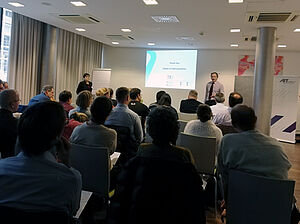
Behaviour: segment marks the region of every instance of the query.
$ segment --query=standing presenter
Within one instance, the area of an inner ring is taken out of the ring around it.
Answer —
[[[84,80],[79,83],[77,88],[76,93],[78,94],[82,91],[87,90],[91,92],[92,92],[92,82],[90,80],[90,74],[86,73],[85,74],[84,72],[83,77]]]
[[[211,106],[216,104],[216,102],[214,98],[217,93],[223,93],[224,95],[224,85],[217,81],[218,77],[218,73],[216,72],[212,72],[211,75],[211,80],[213,81],[208,82],[206,86],[205,100],[205,104]]]

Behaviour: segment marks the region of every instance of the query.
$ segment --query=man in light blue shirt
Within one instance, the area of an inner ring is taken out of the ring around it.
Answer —
[[[116,98],[118,103],[117,105],[112,111],[105,123],[105,125],[112,125],[117,126],[128,127],[130,131],[130,135],[133,141],[140,144],[143,138],[143,133],[142,129],[141,120],[137,114],[128,108],[129,100],[129,89],[125,87],[121,87],[117,89],[116,94]]]
[[[28,108],[21,116],[18,125],[18,138],[17,147],[21,152],[16,156],[0,160],[0,184],[1,188],[0,195],[0,206],[15,208],[20,210],[41,211],[60,211],[65,212],[71,216],[75,215],[80,205],[80,200],[82,183],[80,173],[69,166],[69,146],[66,141],[61,140],[60,137],[64,126],[65,118],[65,113],[63,107],[58,103],[49,101],[35,104]]]

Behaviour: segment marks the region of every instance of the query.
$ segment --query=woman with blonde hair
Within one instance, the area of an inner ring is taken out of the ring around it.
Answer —
[[[98,96],[104,96],[108,98],[110,98],[110,92],[109,88],[104,88],[106,87],[102,88],[99,88],[96,92],[96,96],[100,97]]]

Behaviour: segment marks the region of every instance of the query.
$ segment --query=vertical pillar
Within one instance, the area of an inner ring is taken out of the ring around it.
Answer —
[[[56,64],[57,44],[57,29],[54,27],[50,25],[44,25],[44,29],[43,31],[44,35],[43,44],[42,64],[41,69],[40,84],[40,88],[41,88],[45,85],[51,85],[55,86],[56,78]]]
[[[270,124],[272,108],[273,82],[274,66],[275,61],[276,39],[276,27],[262,27],[258,29],[255,60],[254,85],[253,105],[257,118],[257,123],[256,127],[263,133],[269,135],[270,133]]]

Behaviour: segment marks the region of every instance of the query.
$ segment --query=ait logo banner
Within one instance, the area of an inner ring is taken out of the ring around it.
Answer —
[[[298,92],[299,80],[297,77],[285,76],[274,76],[273,95],[272,109],[271,122],[271,126],[270,135],[275,138],[279,140],[288,142],[295,143],[297,112]]]

